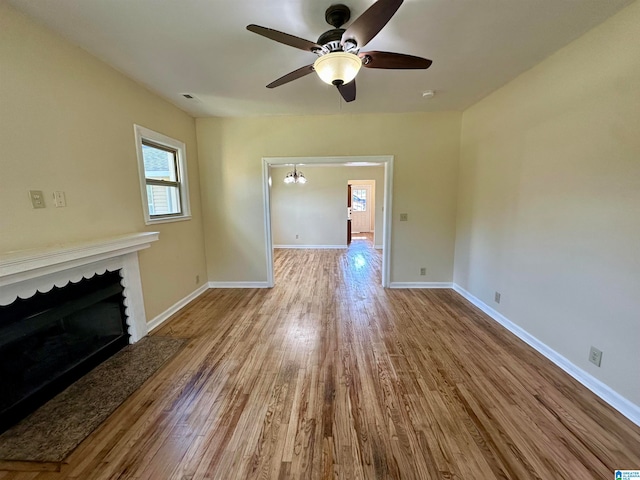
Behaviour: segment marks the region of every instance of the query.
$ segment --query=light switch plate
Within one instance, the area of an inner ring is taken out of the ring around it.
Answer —
[[[32,205],[34,209],[39,208],[46,208],[43,192],[41,191],[34,190],[30,190],[29,193]]]

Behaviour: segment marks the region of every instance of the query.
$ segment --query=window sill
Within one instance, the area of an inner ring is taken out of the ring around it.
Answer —
[[[170,223],[184,221],[191,220],[191,215],[185,215],[177,217],[170,217],[156,218],[146,219],[145,222],[146,225],[149,225],[165,223]]]

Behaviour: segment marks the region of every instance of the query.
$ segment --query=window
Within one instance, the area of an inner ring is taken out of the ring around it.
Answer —
[[[360,211],[364,212],[367,211],[367,190],[360,188],[352,188],[352,211]]]
[[[135,124],[135,134],[145,222],[149,224],[190,219],[189,197],[188,192],[186,164],[186,148],[184,143]]]

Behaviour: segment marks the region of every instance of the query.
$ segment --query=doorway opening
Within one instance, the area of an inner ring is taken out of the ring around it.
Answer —
[[[381,234],[382,232],[381,221],[379,213],[380,208],[376,204],[376,181],[372,179],[367,180],[349,180],[347,188],[349,209],[348,216],[348,230],[350,233],[348,240],[349,244],[352,239],[365,238],[371,241],[373,246],[380,249],[382,246]]]
[[[389,287],[390,281],[391,216],[392,183],[393,175],[393,156],[388,155],[384,156],[312,157],[269,157],[263,158],[263,185],[264,207],[265,237],[267,268],[267,287],[274,287],[274,272],[273,253],[274,245],[272,223],[272,189],[274,182],[282,182],[284,179],[277,177],[281,170],[275,167],[288,165],[309,166],[320,167],[324,166],[328,167],[345,166],[349,167],[382,166],[384,170],[383,183],[384,189],[381,213],[382,223],[382,234],[379,242],[382,249],[381,283],[384,288]],[[344,248],[345,239],[341,242]],[[309,177],[309,182],[314,181]]]

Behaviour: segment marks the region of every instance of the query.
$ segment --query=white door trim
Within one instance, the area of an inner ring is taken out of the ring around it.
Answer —
[[[319,166],[324,165],[365,166],[384,165],[384,171],[383,228],[382,275],[382,286],[388,288],[390,284],[390,264],[392,208],[393,164],[394,157],[390,155],[382,155],[378,156],[355,156],[333,157],[262,157],[263,189],[264,221],[267,269],[267,287],[274,287],[273,244],[271,225],[271,218],[270,197],[271,185],[270,166],[275,165],[302,164],[315,165]]]

